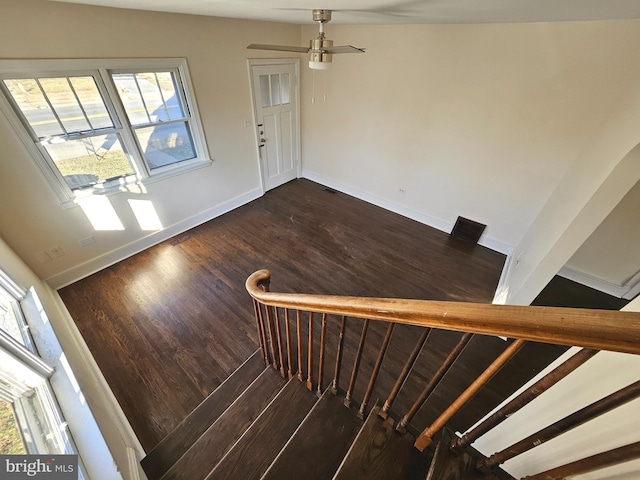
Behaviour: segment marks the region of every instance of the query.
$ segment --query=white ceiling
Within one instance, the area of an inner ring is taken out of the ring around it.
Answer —
[[[261,20],[313,24],[310,11],[314,8],[330,9],[334,11],[332,22],[340,24],[481,23],[574,21],[640,18],[640,0],[324,0],[320,2],[307,0],[52,0],[57,1],[124,8]]]

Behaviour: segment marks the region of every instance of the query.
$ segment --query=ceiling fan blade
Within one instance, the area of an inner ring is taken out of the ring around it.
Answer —
[[[360,48],[349,45],[345,45],[343,46],[339,46],[324,48],[322,49],[328,53],[332,54],[349,53],[365,53],[365,48]]]
[[[287,46],[277,45],[249,44],[246,49],[270,50],[271,51],[282,51],[304,53],[308,53],[309,49],[308,47]]]

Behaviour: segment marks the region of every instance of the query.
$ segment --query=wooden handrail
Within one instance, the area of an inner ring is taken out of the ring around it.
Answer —
[[[418,435],[414,445],[420,452],[429,446],[435,434],[529,341],[543,342],[584,347],[581,351],[523,392],[465,436],[452,444],[451,449],[462,449],[580,366],[601,349],[640,355],[640,313],[564,308],[510,306],[436,301],[298,294],[269,292],[270,271],[260,269],[247,279],[246,287],[253,299],[258,337],[265,363],[290,379],[294,375],[289,309],[296,309],[297,379],[303,383],[303,367],[306,362],[306,383],[309,390],[314,391],[314,315],[321,314],[317,379],[317,394],[322,396],[324,389],[324,372],[329,314],[341,317],[333,379],[329,386],[332,393],[337,395],[347,317],[364,319],[344,400],[345,406],[350,407],[365,346],[370,321],[387,321],[387,330],[358,410],[358,417],[364,418],[396,323],[423,327],[420,339],[406,360],[380,415],[387,418],[392,404],[411,372],[432,328],[464,332],[456,345],[426,384],[412,406],[397,424],[395,429],[402,432],[457,359],[475,334],[507,336],[514,339],[498,357],[443,411],[433,423]],[[640,396],[640,380],[568,416],[480,462],[475,468],[486,472],[509,459],[594,418]],[[531,477],[536,479],[556,478],[547,476],[582,471],[637,455],[637,443],[629,446],[579,461]],[[308,334],[307,357],[304,363],[301,310],[308,313]],[[286,357],[282,337],[279,309],[284,309]]]
[[[302,309],[324,313],[450,330],[522,339],[533,341],[636,354],[640,354],[640,313],[599,310],[546,307],[515,306],[403,299],[358,297],[269,292],[262,289],[270,282],[270,271],[260,270],[251,275],[246,282],[246,289],[253,298],[266,305],[287,308]]]

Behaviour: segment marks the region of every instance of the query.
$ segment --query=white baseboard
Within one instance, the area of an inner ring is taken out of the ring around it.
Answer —
[[[602,292],[616,297],[621,298],[628,292],[629,288],[623,285],[619,285],[599,278],[594,276],[567,266],[563,266],[558,273],[559,276],[573,281]]]
[[[508,285],[507,281],[511,273],[511,269],[514,255],[510,254],[507,257],[501,273],[497,287],[492,302],[494,304],[506,304],[509,292]]]
[[[303,168],[302,171],[302,177],[372,204],[442,231],[449,234],[455,224],[411,209],[374,195],[340,183]],[[478,243],[481,245],[509,256],[513,250],[513,246],[501,241],[483,234]]]
[[[633,300],[636,296],[640,295],[640,277],[637,273],[630,282],[628,286],[628,291],[624,294],[622,298],[629,300]]]
[[[123,260],[148,248],[217,217],[260,197],[264,194],[261,188],[256,188],[197,214],[117,249],[104,254],[65,271],[45,279],[46,283],[55,290],[62,288],[66,286]]]
[[[135,449],[128,447],[127,450],[128,464],[129,470],[127,471],[130,480],[141,480],[146,479],[146,475],[142,472],[140,464],[140,460]]]

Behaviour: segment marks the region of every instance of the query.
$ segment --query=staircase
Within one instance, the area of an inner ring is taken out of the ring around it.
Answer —
[[[275,479],[325,480],[392,479],[414,480],[497,479],[493,474],[483,474],[473,469],[471,457],[465,453],[461,455],[449,454],[450,433],[446,430],[434,456],[431,451],[419,452],[413,445],[416,439],[409,433],[397,433],[392,418],[382,419],[379,406],[374,406],[364,421],[358,417],[356,408],[345,407],[343,393],[333,394],[327,388],[321,396],[311,392],[296,377],[286,381],[271,368],[265,367],[260,351],[256,352],[242,365],[141,461],[149,480]]]
[[[247,288],[253,299],[260,348],[140,462],[150,480],[277,479],[314,479],[493,480],[513,478],[500,469],[501,464],[571,430],[640,397],[640,379],[572,413],[485,459],[470,446],[604,349],[640,355],[640,314],[608,311],[486,305],[462,303],[278,293],[269,292],[270,273],[262,269],[247,279]],[[446,428],[449,422],[529,340],[584,347],[534,383],[528,385],[459,438]],[[429,400],[475,334],[508,336],[505,349],[427,427],[415,425],[416,414]],[[532,480],[560,479],[640,458],[640,441],[570,462],[525,478]],[[380,372],[389,373],[382,365],[397,324],[416,326],[413,349],[402,347],[403,365],[391,357],[387,363],[396,363],[392,386],[388,382],[382,406],[373,397]],[[416,370],[416,361],[435,329],[463,332],[460,338],[427,378]],[[414,388],[409,404],[398,401],[412,376],[422,378],[420,394]],[[357,319],[359,341],[346,348],[347,319]],[[386,335],[366,341],[371,321],[386,328]],[[337,346],[334,354],[327,349],[329,317],[337,331],[330,343]],[[360,387],[367,390],[355,399],[354,394],[360,370]],[[344,391],[339,384],[342,373],[350,375]],[[326,371],[325,364],[336,364],[331,375]],[[350,359],[346,367],[342,360],[347,353]]]

